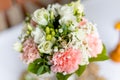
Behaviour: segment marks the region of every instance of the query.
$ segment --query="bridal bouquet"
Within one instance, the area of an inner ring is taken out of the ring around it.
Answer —
[[[25,26],[24,27],[21,36],[19,37],[20,41],[15,44],[15,49],[21,53],[20,56],[21,60],[25,63],[28,64],[28,71],[38,75],[41,75],[45,73],[49,73],[51,72],[55,73],[58,80],[67,80],[67,78],[73,74],[80,76],[90,62],[96,61],[100,61],[108,59],[107,55],[106,54],[106,49],[101,40],[99,37],[97,30],[95,25],[88,21],[85,17],[83,7],[80,3],[80,1],[76,1],[78,2],[72,2],[68,4],[62,5],[58,4],[48,5],[47,9],[43,8],[39,9],[35,11],[32,15],[26,18]]]

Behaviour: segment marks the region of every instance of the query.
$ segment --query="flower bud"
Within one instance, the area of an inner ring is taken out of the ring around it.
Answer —
[[[48,27],[47,26],[45,30],[46,34],[49,34],[50,32],[50,28]]]
[[[63,29],[59,29],[59,32],[62,33],[63,31]]]
[[[29,24],[27,24],[28,30],[31,31],[33,30],[31,25]]]
[[[51,34],[52,34],[53,37],[55,34],[55,32],[53,30]]]
[[[53,11],[49,12],[51,13],[50,16],[50,17],[53,21],[54,18],[54,14]]]
[[[50,28],[50,31],[54,31],[54,29],[52,28]]]
[[[46,40],[50,41],[52,38],[52,36],[50,35],[46,35]]]
[[[54,48],[54,52],[58,52],[58,47],[56,45]]]

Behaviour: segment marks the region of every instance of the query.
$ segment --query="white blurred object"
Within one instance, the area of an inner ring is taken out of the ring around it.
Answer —
[[[20,61],[19,56],[20,54],[16,52],[13,48],[13,44],[17,41],[19,40],[17,39],[21,31],[23,25],[19,24],[21,25],[18,25],[14,27],[13,27],[10,29],[3,32],[0,32],[0,80],[19,80],[20,77],[22,72],[25,70],[26,70],[25,64],[23,64],[21,60]]]

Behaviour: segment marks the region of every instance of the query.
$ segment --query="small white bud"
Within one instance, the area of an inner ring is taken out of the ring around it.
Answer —
[[[64,52],[64,49],[60,49],[60,52]]]
[[[63,31],[63,29],[59,29],[59,32],[62,33]]]
[[[54,52],[58,52],[58,47],[54,47]]]

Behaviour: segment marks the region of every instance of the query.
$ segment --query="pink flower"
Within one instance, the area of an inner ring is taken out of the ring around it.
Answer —
[[[23,44],[23,53],[21,54],[21,58],[24,62],[28,64],[32,62],[36,59],[40,57],[39,54],[37,46],[34,42],[33,39],[30,38],[26,40]]]
[[[69,74],[75,72],[79,67],[80,61],[81,63],[82,56],[80,50],[75,49],[71,48],[67,49],[66,51],[61,53],[62,52],[58,52],[54,54],[52,60],[53,64],[51,68],[52,71],[58,73],[56,72],[61,72]]]
[[[91,48],[90,53],[91,57],[98,57],[96,56],[102,52],[103,45],[102,47],[102,42],[99,38],[98,35],[91,34],[87,36],[88,42],[89,47]]]
[[[88,21],[84,18],[82,18],[82,20],[79,24],[79,26],[82,26],[86,24],[87,22]]]

